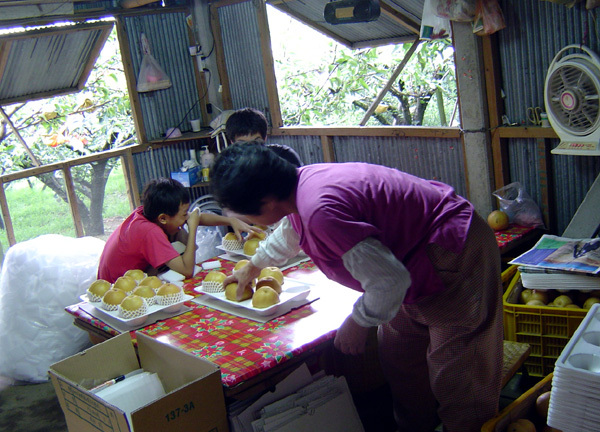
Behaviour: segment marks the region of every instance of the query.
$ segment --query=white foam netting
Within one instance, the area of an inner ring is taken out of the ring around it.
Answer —
[[[99,259],[106,242],[92,237],[75,238],[50,234],[16,244],[8,249],[2,267],[0,278],[0,375],[21,381],[42,382],[48,380],[47,372],[50,365],[82,350],[90,345],[88,334],[73,325],[73,317],[63,309],[80,301],[79,297],[96,278]]]

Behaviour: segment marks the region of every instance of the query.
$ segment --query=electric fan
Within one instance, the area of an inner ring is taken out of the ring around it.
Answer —
[[[546,77],[544,96],[545,106],[549,122],[560,139],[560,144],[550,152],[560,154],[593,156],[600,155],[600,57],[588,48],[582,45],[567,45],[557,53],[549,67]],[[578,50],[580,52],[567,54],[570,49]]]

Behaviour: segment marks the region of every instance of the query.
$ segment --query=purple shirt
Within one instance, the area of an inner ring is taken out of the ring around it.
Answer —
[[[381,166],[362,163],[337,163],[333,164],[314,164],[299,168],[299,179],[296,194],[297,213],[288,216],[293,227],[300,237],[300,245],[304,251],[329,278],[351,288],[362,291],[360,284],[343,266],[342,255],[367,237],[373,237],[389,248],[411,273],[412,283],[404,299],[404,303],[412,303],[420,298],[446,289],[435,272],[426,252],[426,245],[435,243],[455,253],[460,253],[464,244],[474,209],[469,202],[455,193],[452,187],[442,183],[425,180],[397,170]]]

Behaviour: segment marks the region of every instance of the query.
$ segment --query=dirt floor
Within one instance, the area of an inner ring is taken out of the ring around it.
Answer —
[[[64,416],[53,387],[50,381],[38,384],[14,382],[6,378],[0,377],[0,431],[13,432],[68,432]]]

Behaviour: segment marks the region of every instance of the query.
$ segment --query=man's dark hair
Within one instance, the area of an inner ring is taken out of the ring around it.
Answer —
[[[297,167],[303,166],[303,164],[297,152],[289,146],[275,143],[271,144],[267,144],[267,147],[273,151],[279,156],[291,163]]]
[[[264,114],[259,110],[252,108],[244,108],[236,111],[228,117],[225,127],[226,137],[233,143],[235,143],[237,137],[259,133],[263,140],[266,140],[268,128],[268,123]]]
[[[211,185],[214,196],[221,206],[243,215],[260,215],[260,209],[264,198],[271,197],[281,200],[287,199],[296,187],[297,181],[297,167],[262,144],[262,141],[251,141],[232,145],[228,147],[217,156],[211,174]]]
[[[162,212],[170,216],[175,216],[179,211],[181,204],[186,204],[190,202],[188,190],[179,182],[173,179],[161,177],[150,181],[145,185],[142,195],[143,214],[149,220],[154,222]]]

